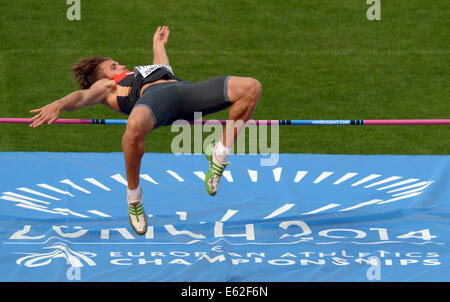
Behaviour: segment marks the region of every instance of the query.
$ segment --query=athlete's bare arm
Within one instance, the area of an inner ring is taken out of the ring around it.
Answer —
[[[155,65],[159,64],[161,65],[165,65],[170,66],[168,57],[166,53],[165,46],[167,43],[170,32],[168,26],[159,26],[155,32],[153,39],[153,64]]]
[[[96,81],[89,89],[79,90],[72,93],[39,109],[30,110],[31,113],[39,113],[30,119],[32,120],[30,127],[35,128],[45,123],[51,124],[59,118],[60,113],[62,110],[73,111],[80,109],[80,108],[97,104],[104,104],[110,106],[111,100],[114,100],[116,96],[114,80],[102,79],[103,80]]]

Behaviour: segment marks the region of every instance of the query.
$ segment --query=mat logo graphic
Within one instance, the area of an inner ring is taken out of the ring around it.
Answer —
[[[291,163],[285,159],[276,167],[255,166],[256,160],[247,163],[251,157],[245,157],[247,166],[238,163],[244,158],[236,156],[234,167],[224,172],[219,199],[235,190],[243,192],[238,198],[260,205],[258,212],[251,211],[242,203],[234,203],[231,209],[211,204],[209,197],[204,190],[205,171],[197,170],[182,164],[197,160],[196,156],[187,156],[186,160],[174,160],[174,156],[169,156],[171,166],[163,165],[141,172],[140,177],[144,192],[151,192],[152,208],[159,212],[147,212],[149,224],[145,237],[139,238],[135,237],[129,226],[123,199],[127,185],[127,179],[113,168],[106,174],[89,175],[70,174],[70,178],[60,179],[53,178],[46,182],[39,181],[35,186],[29,180],[26,186],[21,185],[0,194],[0,199],[5,200],[11,206],[20,208],[35,218],[56,216],[57,225],[49,226],[61,238],[78,241],[90,238],[92,234],[102,242],[137,240],[155,244],[160,243],[192,244],[228,240],[231,244],[264,243],[294,244],[307,241],[319,244],[334,244],[349,240],[366,243],[394,243],[391,238],[432,240],[431,230],[422,225],[410,226],[415,232],[395,234],[395,229],[376,224],[360,229],[343,227],[339,228],[310,229],[308,222],[320,217],[328,217],[334,220],[361,213],[383,215],[384,211],[390,211],[401,203],[403,208],[408,202],[418,205],[430,199],[430,190],[440,185],[440,180],[417,175],[400,171],[384,173],[379,168],[373,171],[358,171],[350,167],[336,170]],[[50,233],[28,223],[9,238],[14,242],[18,240],[43,240]],[[83,223],[90,220],[108,222],[108,227],[102,228],[100,233]],[[197,205],[202,202],[209,205],[207,213]],[[168,192],[168,188],[189,188],[189,190],[172,190]],[[292,192],[281,193],[286,187],[292,188]],[[170,216],[175,212],[178,217],[177,222]],[[239,225],[244,219],[254,222]],[[68,225],[60,225],[63,216]],[[172,205],[168,213],[166,201]],[[187,201],[175,206],[179,200]],[[265,228],[271,224],[270,232]],[[195,199],[194,203],[187,202]]]
[[[378,208],[382,205],[387,205],[412,199],[420,196],[438,180],[428,179],[412,178],[371,173],[370,174],[354,172],[293,170],[289,167],[278,166],[272,169],[262,168],[258,170],[250,169],[228,170],[223,173],[222,188],[229,185],[238,187],[245,185],[249,192],[263,189],[258,185],[262,182],[269,187],[284,183],[293,187],[302,186],[301,194],[275,212],[270,218],[281,215],[296,205],[316,205],[313,207],[303,208],[299,215],[314,215],[333,212],[347,213],[353,211]],[[18,187],[16,192],[12,191],[6,191],[0,194],[0,199],[12,202],[9,204],[28,210],[58,216],[70,216],[85,219],[112,218],[118,215],[110,205],[120,205],[124,200],[116,194],[118,190],[124,195],[128,181],[119,172],[101,180],[92,177],[74,180],[68,179],[59,180],[59,184],[38,183],[37,188],[25,187]],[[142,186],[145,192],[152,192],[163,195],[168,192],[162,192],[167,185],[179,185],[184,183],[204,187],[205,172],[201,171],[181,169],[166,169],[160,171],[154,170],[151,175],[144,173],[140,175]],[[83,201],[90,196],[96,200],[95,205],[100,205],[97,195],[109,193],[107,206],[100,209],[72,208],[77,203],[71,201]],[[70,208],[61,208],[61,198],[72,199],[68,204]],[[328,199],[333,195],[333,200],[318,200],[319,193]],[[194,197],[199,199],[206,194]],[[311,198],[318,202],[310,202]]]
[[[62,258],[66,260],[66,263],[75,268],[84,267],[83,262],[89,266],[96,266],[96,263],[90,258],[96,256],[96,253],[86,252],[76,252],[70,249],[66,244],[59,242],[56,243],[41,249],[46,250],[51,250],[53,251],[42,253],[16,253],[19,254],[26,254],[28,255],[20,258],[15,262],[19,265],[23,265],[30,268],[37,267],[45,266],[52,263],[53,259]]]

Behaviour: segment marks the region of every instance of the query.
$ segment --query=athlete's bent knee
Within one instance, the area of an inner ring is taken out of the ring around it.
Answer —
[[[257,100],[258,101],[261,96],[262,92],[262,85],[258,80],[254,79],[252,79],[253,81],[252,86],[253,84],[252,91],[253,95]]]
[[[125,135],[130,139],[134,141],[135,140],[141,140],[145,139],[145,136],[149,133],[148,126],[144,125],[142,121],[134,119],[130,119],[127,121],[127,125]]]
[[[259,99],[262,93],[262,84],[257,80],[253,78],[249,77],[232,77],[229,82],[228,90],[228,94],[232,102],[239,100],[244,99],[244,102],[256,103]]]
[[[133,140],[143,140],[148,133],[153,129],[154,122],[150,111],[146,108],[141,106],[133,109],[128,119],[127,124],[125,135],[129,138]]]
[[[252,78],[248,78],[246,85],[246,95],[249,101],[256,104],[259,100],[261,96],[262,92],[262,84],[257,80]]]

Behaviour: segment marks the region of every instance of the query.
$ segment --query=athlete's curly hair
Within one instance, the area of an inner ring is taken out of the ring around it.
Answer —
[[[109,60],[112,58],[100,56],[95,56],[93,57],[86,57],[82,59],[77,63],[73,66],[72,70],[73,74],[73,78],[79,85],[81,89],[87,89],[91,87],[99,78],[98,69],[98,65],[107,60]]]

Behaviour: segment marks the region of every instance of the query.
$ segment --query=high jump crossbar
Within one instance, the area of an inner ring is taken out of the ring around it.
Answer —
[[[401,119],[399,120],[389,119],[383,120],[251,120],[247,121],[246,125],[281,125],[304,126],[317,126],[346,125],[450,125],[450,119]],[[109,125],[127,125],[127,119],[58,119],[52,124],[86,124]],[[31,123],[31,119],[27,118],[0,118],[0,124],[4,123],[21,124],[27,124]],[[192,125],[204,125],[206,124],[211,125],[220,124],[225,125],[227,121],[225,120],[198,120],[189,123]]]

